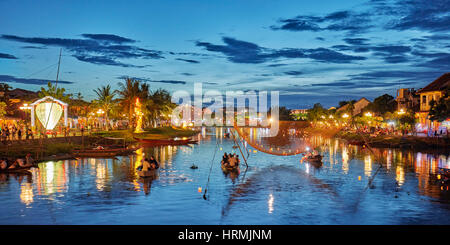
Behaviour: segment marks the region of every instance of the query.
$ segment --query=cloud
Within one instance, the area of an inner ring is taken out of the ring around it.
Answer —
[[[73,54],[71,55],[80,61],[100,65],[106,65],[126,67],[144,67],[121,62],[122,59],[159,59],[163,58],[162,52],[154,50],[150,50],[127,44],[126,43],[136,42],[133,40],[115,35],[105,34],[81,34],[85,39],[50,38],[46,37],[23,37],[12,35],[2,35],[0,38],[11,41],[34,44],[38,44],[46,46],[54,46],[64,48]]]
[[[175,84],[184,84],[188,83],[186,81],[168,80],[153,80],[149,78],[141,77],[137,77],[123,76],[119,76],[116,78],[121,80],[129,78],[131,79],[138,80],[143,82],[154,83],[158,83]]]
[[[285,73],[283,74],[296,76],[301,75],[305,73],[298,71],[287,71],[285,72],[283,72]]]
[[[48,49],[46,47],[36,46],[23,46],[20,48],[25,49]]]
[[[12,55],[4,53],[0,53],[0,59],[18,59],[18,58]]]
[[[13,83],[19,83],[35,85],[45,85],[49,82],[56,82],[53,80],[44,79],[30,78],[18,78],[13,76],[7,75],[0,75],[0,82]],[[73,84],[73,82],[61,80],[58,80],[58,83],[65,84]]]
[[[116,35],[108,34],[82,34],[82,36],[87,38],[96,40],[108,42],[121,44],[122,43],[133,43],[137,41],[127,38],[121,37]]]
[[[219,52],[226,56],[228,60],[234,63],[262,63],[275,60],[279,58],[309,58],[317,61],[329,63],[348,63],[359,60],[365,60],[365,57],[348,55],[324,48],[308,49],[291,48],[277,49],[272,49],[261,47],[254,43],[243,41],[228,37],[223,37],[222,39],[225,45],[218,45],[206,42],[197,42],[196,45],[212,52]]]
[[[189,63],[196,63],[194,64],[200,63],[200,62],[196,60],[186,59],[178,58],[175,60],[183,61]]]
[[[372,27],[370,18],[369,17],[370,15],[366,13],[359,13],[352,11],[337,11],[324,16],[312,15],[300,15],[294,18],[282,19],[278,21],[278,25],[272,25],[270,28],[273,30],[300,31],[311,31],[315,32],[320,31],[348,31],[352,33],[356,33],[365,31]]]
[[[412,29],[437,32],[435,31],[446,31],[450,30],[450,0],[435,0],[431,1],[415,0],[399,0],[394,2],[395,16],[397,17],[388,24],[385,28],[391,29],[404,30],[408,30]]]

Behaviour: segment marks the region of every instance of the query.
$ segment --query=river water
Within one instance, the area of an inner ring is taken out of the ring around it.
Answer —
[[[242,168],[239,174],[224,174],[220,168],[220,159],[224,152],[240,152],[233,148],[233,139],[222,138],[225,128],[204,129],[195,138],[199,140],[199,145],[142,148],[134,155],[109,159],[84,159],[44,162],[32,171],[32,175],[0,174],[0,224],[450,224],[450,193],[447,185],[441,183],[439,172],[441,168],[450,168],[449,154],[430,154],[389,149],[376,149],[372,152],[365,148],[347,145],[339,140],[316,137],[311,140],[311,147],[316,147],[324,157],[322,167],[299,161],[300,156],[277,156],[263,153],[249,147],[248,169]],[[162,164],[155,178],[141,180],[136,173],[136,162],[153,154]],[[370,177],[375,175],[372,185],[368,185]],[[207,187],[207,201],[202,198]],[[190,169],[194,163],[199,169]]]

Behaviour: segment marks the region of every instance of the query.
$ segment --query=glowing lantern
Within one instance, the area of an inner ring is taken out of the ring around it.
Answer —
[[[31,124],[33,128],[35,125],[35,115],[38,119],[45,128],[47,130],[51,130],[55,128],[61,118],[61,117],[64,112],[64,125],[67,126],[67,113],[68,105],[65,103],[50,96],[47,96],[43,98],[38,100],[31,104]]]
[[[36,106],[36,113],[37,117],[42,124],[47,130],[51,130],[55,127],[62,115],[63,110],[62,106],[55,102],[43,102],[45,103],[41,103]]]

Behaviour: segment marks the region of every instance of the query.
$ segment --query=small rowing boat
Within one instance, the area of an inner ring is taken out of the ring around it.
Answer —
[[[109,149],[93,149],[75,150],[73,151],[73,155],[77,157],[91,157],[95,158],[98,157],[113,157],[121,155],[126,155],[130,154],[137,149],[131,148],[111,148]]]
[[[137,172],[139,176],[139,177],[144,178],[155,177],[156,175],[156,169],[151,169],[153,170],[144,171],[140,171],[138,170]]]
[[[234,172],[239,172],[239,166],[234,166],[234,167],[223,165],[225,164],[221,164],[222,171],[225,173]]]
[[[322,156],[320,155],[315,155],[313,156],[309,156],[305,158],[306,161],[313,162],[321,162],[322,160]]]
[[[178,145],[193,144],[197,143],[197,141],[189,139],[179,139],[181,140],[173,139],[148,139],[138,138],[134,137],[135,140],[139,142],[144,144],[155,145]]]
[[[8,169],[0,170],[0,173],[10,173],[27,174],[31,174],[31,172],[29,171],[32,167],[36,167],[35,166],[32,166],[28,167],[20,167],[12,169]]]

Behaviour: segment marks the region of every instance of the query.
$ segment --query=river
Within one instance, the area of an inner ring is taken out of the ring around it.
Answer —
[[[300,156],[276,156],[261,152],[249,147],[248,169],[242,166],[239,174],[224,174],[220,168],[220,159],[224,152],[240,152],[233,148],[233,140],[222,136],[226,128],[205,128],[195,138],[199,140],[198,145],[182,146],[168,146],[141,148],[133,155],[109,159],[83,159],[45,162],[32,170],[32,175],[0,174],[0,224],[390,224],[450,224],[450,192],[447,185],[441,184],[439,172],[441,168],[450,168],[449,154],[431,154],[393,149],[376,149],[372,152],[364,148],[348,145],[338,140],[315,137],[309,140],[324,156],[323,165],[319,167],[306,162],[299,162]],[[154,179],[140,179],[135,170],[137,161],[153,154],[162,165]],[[375,175],[372,185],[368,185],[370,177]],[[207,199],[202,198],[207,187]],[[194,163],[199,169],[190,169]]]

